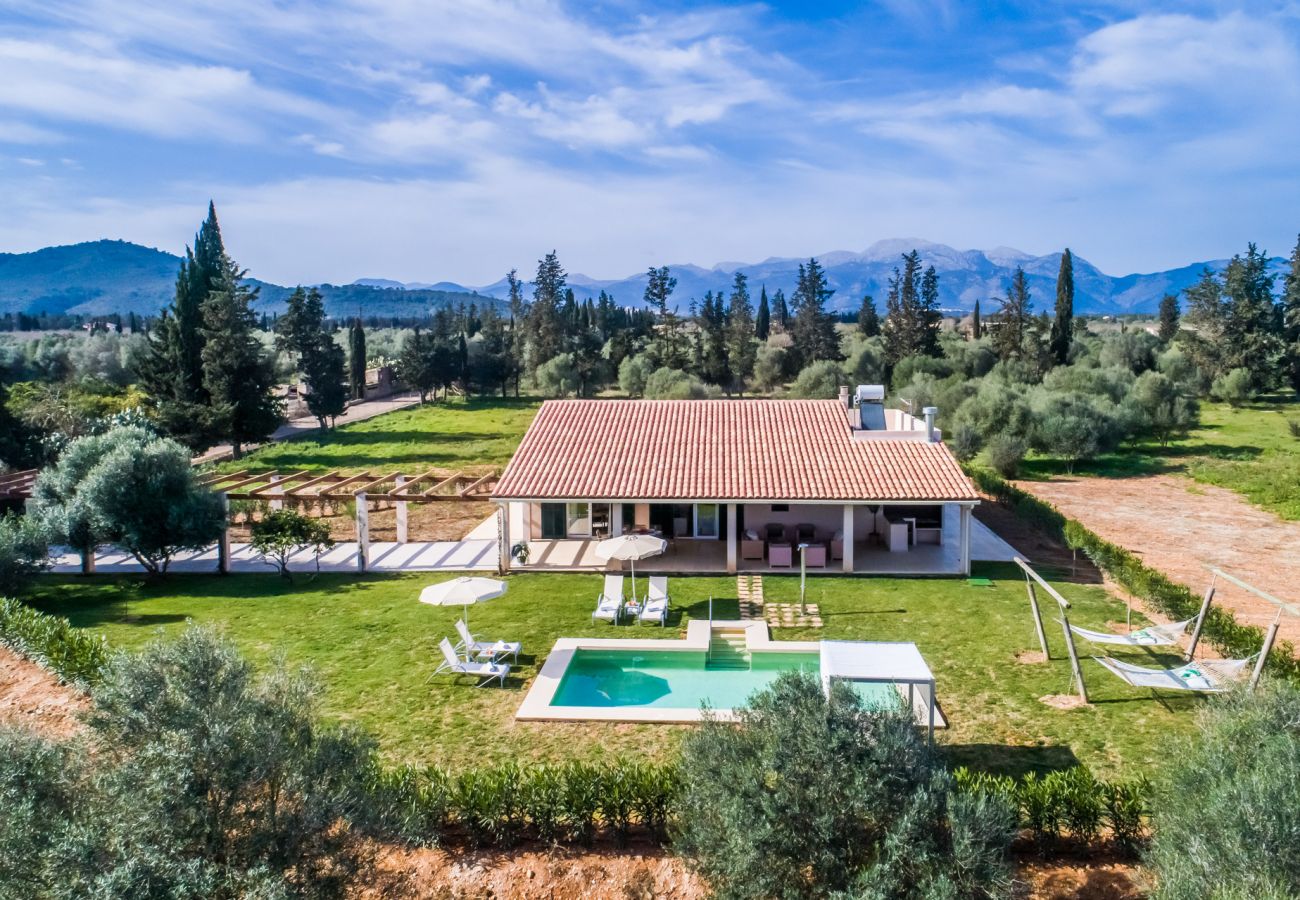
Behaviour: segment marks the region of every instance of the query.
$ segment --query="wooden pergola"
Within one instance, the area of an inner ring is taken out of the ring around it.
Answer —
[[[398,472],[381,473],[368,471],[352,474],[336,471],[321,473],[302,471],[287,472],[242,470],[226,474],[202,476],[201,483],[220,496],[227,509],[230,500],[266,502],[272,509],[282,509],[284,504],[338,501],[351,501],[355,503],[359,570],[364,572],[368,564],[370,539],[369,516],[371,503],[392,503],[396,510],[396,537],[399,544],[408,543],[408,503],[479,502],[488,501],[501,473],[495,469],[482,473],[433,469],[413,476]],[[228,532],[223,534],[219,547],[219,571],[228,571],[229,541]]]
[[[39,469],[28,469],[0,475],[0,500],[25,500],[30,498],[35,481],[39,473]]]

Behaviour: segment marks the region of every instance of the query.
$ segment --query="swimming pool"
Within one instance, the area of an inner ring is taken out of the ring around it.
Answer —
[[[756,691],[768,686],[784,671],[804,671],[820,678],[819,655],[811,652],[778,652],[754,654],[748,668],[709,668],[706,653],[697,651],[666,650],[576,649],[551,701],[550,706],[595,707],[637,707],[679,709],[698,709],[703,704],[715,709],[729,709],[741,705]]]
[[[559,638],[514,716],[523,721],[698,722],[705,707],[727,719],[757,691],[769,686],[785,671],[803,671],[824,682],[843,679],[871,706],[898,703],[916,710],[919,724],[945,725],[941,715],[934,719],[933,679],[913,644],[898,643],[772,640],[765,623],[690,621],[684,639]],[[859,672],[845,667],[866,654],[869,664]]]

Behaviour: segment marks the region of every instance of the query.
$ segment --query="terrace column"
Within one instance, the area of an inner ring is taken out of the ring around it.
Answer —
[[[508,504],[498,504],[497,511],[499,547],[499,571],[503,574],[509,573],[511,562],[510,550],[509,509]]]
[[[960,563],[961,573],[969,576],[971,569],[971,527],[972,507],[963,505],[960,509]]]
[[[737,571],[737,529],[736,525],[737,503],[727,503],[726,508],[727,515],[726,534],[726,550],[727,572],[734,575]]]
[[[229,525],[230,505],[228,495],[224,492],[219,494],[222,513],[222,527],[217,546],[217,571],[221,574],[228,574],[230,570],[230,550]]]
[[[842,571],[852,575],[854,568],[854,505],[846,503],[843,508],[842,530],[843,534],[842,543]]]
[[[359,492],[354,495],[356,507],[357,559],[357,565],[359,573],[365,573],[368,565],[369,535],[368,503],[366,492]]]
[[[399,499],[396,504],[396,540],[398,544],[404,544],[408,542],[408,502]],[[406,476],[397,476],[394,483],[396,492],[400,492],[407,482]]]
[[[280,486],[282,482],[278,473],[273,473],[268,480],[267,493],[283,495],[284,489]],[[285,507],[282,499],[274,499],[269,502],[269,508],[272,510],[281,510]]]

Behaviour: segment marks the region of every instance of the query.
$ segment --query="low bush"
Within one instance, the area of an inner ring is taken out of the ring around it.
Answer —
[[[110,656],[105,639],[88,631],[73,628],[67,619],[41,613],[11,598],[2,598],[0,602],[0,642],[19,653],[48,668],[66,680],[87,686],[96,684]]]
[[[1252,400],[1256,395],[1254,384],[1254,377],[1249,369],[1243,368],[1235,368],[1214,379],[1211,388],[1211,393],[1215,398],[1227,402],[1230,406],[1238,407]]]
[[[0,596],[12,596],[18,594],[33,577],[49,565],[47,530],[35,518],[11,513],[0,517]]]
[[[1126,852],[1134,852],[1145,839],[1150,812],[1151,784],[1144,778],[1120,782],[1097,780],[1087,768],[1078,766],[1041,775],[1032,772],[1019,779],[958,768],[954,773],[956,784],[964,792],[1001,798],[1017,811],[1018,827],[1042,847],[1067,836],[1085,846],[1096,846],[1107,828],[1116,846]]]

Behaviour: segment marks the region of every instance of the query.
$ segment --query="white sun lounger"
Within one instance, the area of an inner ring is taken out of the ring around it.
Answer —
[[[617,624],[622,615],[624,603],[623,596],[623,574],[605,574],[604,579],[604,586],[602,592],[597,599],[597,606],[592,615],[592,620],[605,620]]]
[[[469,630],[464,620],[458,620],[455,625],[461,641],[454,649],[463,653],[467,656],[488,656],[495,659],[505,656],[512,656],[517,662],[521,647],[521,642],[517,642],[478,640]]]
[[[638,623],[658,621],[661,627],[666,626],[666,620],[669,604],[669,597],[667,591],[667,576],[657,575],[649,577],[649,586],[647,596],[637,616]]]
[[[446,672],[483,678],[477,686],[481,687],[496,679],[504,688],[504,680],[511,670],[510,664],[471,661],[458,658],[450,640],[444,637],[439,645],[444,661],[433,674],[437,675]]]

